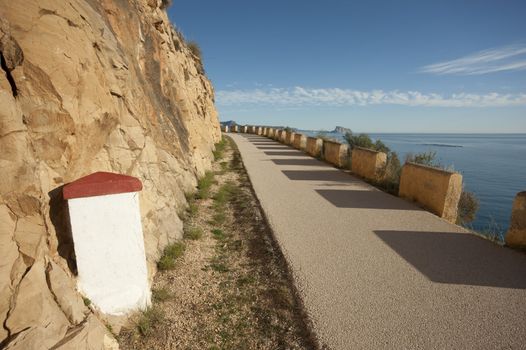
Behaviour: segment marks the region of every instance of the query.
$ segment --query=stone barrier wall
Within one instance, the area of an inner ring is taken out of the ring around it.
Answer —
[[[275,129],[273,128],[267,128],[267,132],[266,136],[270,138],[274,138]]]
[[[241,129],[242,134],[243,133],[247,133],[248,131],[248,127],[246,126],[242,126]]]
[[[229,132],[229,126],[227,125],[221,125],[220,127],[221,131],[226,133]]]
[[[306,148],[306,144],[307,138],[305,135],[296,133],[295,135],[294,133],[293,147],[300,150],[305,150]]]
[[[386,165],[387,155],[383,152],[379,152],[359,147],[355,147],[352,151],[352,158],[351,156],[352,164],[352,172],[363,178],[370,180],[375,180],[379,178],[380,172]]]
[[[238,125],[234,125],[233,127],[232,125],[232,132],[238,133],[239,131],[239,127]]]
[[[311,137],[307,137],[306,144],[306,152],[313,157],[318,158],[322,155],[323,145],[323,140],[319,138]]]
[[[506,244],[510,246],[522,248],[526,248],[526,190],[517,194],[513,203],[512,213],[511,217],[510,226],[505,238]]]
[[[460,174],[426,166],[413,163],[406,163],[402,169],[399,192],[399,196],[416,202],[420,204],[425,208],[450,222],[455,223],[457,219],[458,204],[462,190],[462,177]]]
[[[324,140],[323,143],[323,151],[324,159],[328,162],[339,167],[345,167],[348,162],[348,145],[332,141]]]

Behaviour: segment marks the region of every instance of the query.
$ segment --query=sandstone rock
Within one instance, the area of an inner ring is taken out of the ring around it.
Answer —
[[[79,349],[94,350],[114,350],[119,349],[118,343],[116,341],[108,332],[105,327],[94,315],[90,315],[82,324],[69,330],[65,337],[52,348],[54,349],[59,350],[75,350]]]
[[[83,321],[86,310],[75,290],[75,279],[64,268],[76,269],[73,245],[68,229],[66,203],[61,199],[60,186],[95,171],[113,171],[135,176],[142,180],[141,209],[149,271],[155,273],[155,263],[166,244],[182,236],[182,224],[177,215],[186,204],[184,193],[193,190],[198,180],[211,165],[213,146],[221,138],[212,85],[202,73],[201,62],[194,57],[170,22],[159,0],[116,1],[110,0],[73,0],[66,2],[51,0],[34,0],[20,1],[0,0],[0,52],[4,63],[0,71],[0,165],[2,172],[0,184],[0,319],[8,328],[0,327],[0,340],[11,349],[48,348],[60,343],[63,348],[99,348],[104,345],[104,332],[99,332],[95,320]],[[80,326],[68,332],[67,341],[61,342],[71,322]]]
[[[9,316],[5,324],[12,334],[22,333],[17,337],[15,342],[20,349],[50,348],[64,336],[70,324],[64,314],[55,301],[53,294],[49,291],[46,279],[46,275],[43,261],[37,261],[31,268],[19,284],[14,306],[10,311]]]
[[[18,249],[16,244],[13,239],[13,235],[16,224],[16,218],[12,212],[4,205],[0,205],[0,256],[2,257],[0,260],[0,317],[3,321],[6,317],[10,307],[11,296],[13,291],[11,281],[10,275],[12,267],[18,256]],[[8,336],[7,331],[2,327],[0,330],[0,342]]]
[[[86,307],[82,298],[76,291],[74,280],[59,266],[53,262],[49,262],[47,269],[47,274],[51,291],[56,299],[57,302],[69,320],[73,324],[77,324],[83,321],[88,310]]]

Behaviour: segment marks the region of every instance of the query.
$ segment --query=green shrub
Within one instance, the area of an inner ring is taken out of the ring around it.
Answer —
[[[186,247],[183,242],[176,242],[169,245],[164,249],[163,254],[157,265],[160,270],[169,270],[175,268],[177,258],[183,255]]]
[[[199,227],[185,227],[184,234],[184,238],[192,240],[199,240],[203,235],[203,230]]]
[[[369,149],[380,152],[383,152],[387,154],[391,152],[390,148],[386,145],[380,140],[373,141],[368,134],[364,134],[364,133],[356,135],[351,132],[347,132],[344,137],[345,141],[348,143],[351,150],[355,147],[359,147]]]
[[[388,152],[387,155],[386,165],[382,171],[379,181],[377,185],[385,190],[391,194],[398,195],[402,165],[396,152]]]
[[[479,201],[475,194],[471,192],[466,191],[462,191],[458,205],[458,210],[457,223],[461,225],[465,225],[473,221],[479,208]]]
[[[321,139],[325,141],[336,141],[337,143],[337,139],[329,136],[328,132],[326,131],[319,131],[316,135],[316,137]]]
[[[427,152],[423,152],[415,154],[409,152],[406,156],[406,162],[410,162],[427,166],[439,168],[443,168],[436,158],[437,154],[435,151],[431,151]]]

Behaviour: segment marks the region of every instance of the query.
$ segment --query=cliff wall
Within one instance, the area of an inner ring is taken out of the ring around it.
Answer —
[[[75,288],[75,258],[60,186],[95,171],[111,171],[139,177],[144,186],[141,196],[141,210],[148,264],[152,274],[163,247],[170,241],[182,235],[182,224],[177,213],[184,209],[185,193],[195,187],[197,178],[210,166],[213,146],[220,138],[213,88],[204,74],[200,60],[187,47],[184,40],[170,24],[160,0],[28,0],[22,1],[0,0],[0,170],[0,322],[0,347],[25,349],[40,348],[90,348],[111,347],[112,342],[104,326],[85,305]]]

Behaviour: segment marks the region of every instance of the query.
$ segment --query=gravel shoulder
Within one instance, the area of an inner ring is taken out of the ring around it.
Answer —
[[[255,195],[236,146],[229,137],[225,137],[224,149],[216,153],[217,159],[213,166],[213,172],[201,181],[197,194],[189,196],[190,202],[185,221],[185,239],[178,245],[184,247],[184,253],[175,259],[175,266],[157,274],[153,282],[154,304],[149,311],[137,315],[119,334],[120,349],[314,349],[318,348],[281,252],[274,239]]]

